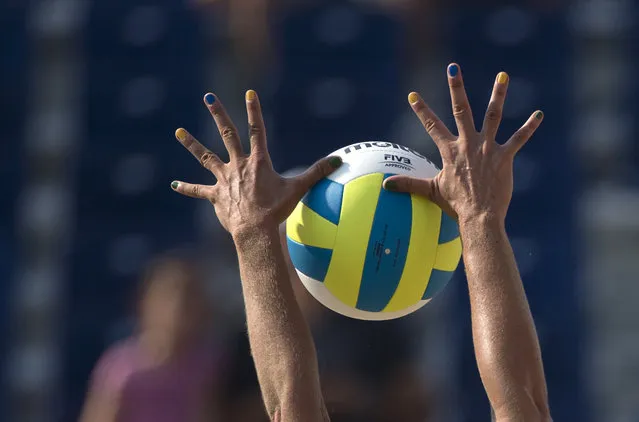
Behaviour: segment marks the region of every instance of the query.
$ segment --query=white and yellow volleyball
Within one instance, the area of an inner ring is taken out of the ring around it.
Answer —
[[[405,316],[421,308],[445,287],[459,263],[462,248],[457,224],[436,205],[423,197],[384,190],[382,186],[383,179],[396,174],[409,175],[422,178],[435,176],[440,170],[422,155],[411,149],[391,142],[370,141],[354,144],[332,153],[343,158],[343,165],[335,172],[315,185],[303,198],[287,221],[287,240],[290,257],[304,286],[323,305],[336,312],[352,318],[366,320],[388,320]]]

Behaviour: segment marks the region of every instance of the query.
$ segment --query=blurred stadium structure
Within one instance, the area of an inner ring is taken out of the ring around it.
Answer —
[[[4,141],[0,145],[0,171],[4,185],[0,247],[0,283],[3,379],[0,397],[0,419],[14,422],[75,421],[92,367],[103,349],[132,330],[129,300],[139,269],[152,255],[177,245],[195,244],[209,255],[211,297],[220,312],[215,334],[228,345],[228,356],[249,367],[248,352],[233,348],[244,326],[234,253],[208,205],[177,197],[168,187],[172,178],[206,182],[206,176],[173,139],[173,131],[181,125],[193,131],[213,149],[221,147],[200,97],[209,90],[219,94],[242,132],[244,128],[243,90],[255,87],[264,100],[272,154],[279,171],[306,164],[344,144],[363,139],[392,139],[424,151],[437,161],[434,148],[404,102],[407,91],[419,89],[441,116],[449,116],[444,68],[453,59],[461,64],[475,113],[482,113],[494,75],[505,69],[512,77],[502,135],[512,131],[537,107],[546,112],[544,125],[516,162],[516,189],[509,220],[510,232],[541,338],[552,406],[556,421],[639,421],[639,312],[637,308],[639,265],[639,133],[637,129],[639,6],[630,0],[576,0],[570,4],[548,0],[529,0],[514,6],[505,1],[311,1],[297,5],[256,0],[199,1],[171,0],[3,0],[0,4],[0,105]],[[472,355],[467,294],[461,268],[452,287],[427,310],[400,321],[374,326],[337,319],[317,333],[320,363],[346,385],[348,371],[376,372],[376,395],[404,382],[402,367],[414,368],[436,392],[436,421],[484,422],[489,411]]]

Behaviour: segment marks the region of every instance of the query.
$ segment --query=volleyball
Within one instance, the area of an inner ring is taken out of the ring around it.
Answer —
[[[391,142],[372,141],[357,143],[340,149],[331,155],[343,158],[343,165],[328,177],[321,180],[299,202],[286,223],[287,243],[291,260],[303,284],[315,299],[333,311],[352,318],[366,320],[387,320],[403,317],[421,308],[446,286],[459,262],[462,249],[457,223],[432,202],[420,196],[388,191],[382,188],[383,179],[398,174],[425,178],[435,176],[440,170],[423,155],[407,147]]]

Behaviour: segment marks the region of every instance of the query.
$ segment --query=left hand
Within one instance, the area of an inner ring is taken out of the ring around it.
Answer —
[[[340,157],[327,157],[318,161],[302,174],[292,178],[281,177],[273,168],[267,146],[265,128],[258,97],[255,91],[249,90],[246,94],[251,150],[249,154],[244,153],[235,127],[219,100],[211,92],[205,95],[204,100],[217,125],[229,155],[229,162],[225,163],[215,154],[206,148],[185,130],[181,128],[176,131],[176,137],[184,147],[188,149],[217,179],[217,183],[213,185],[201,185],[174,181],[171,186],[176,191],[187,196],[208,200],[214,205],[215,211],[222,225],[234,238],[242,231],[265,227],[277,229],[277,225],[285,220],[305,193],[317,182],[331,173],[343,163]]]

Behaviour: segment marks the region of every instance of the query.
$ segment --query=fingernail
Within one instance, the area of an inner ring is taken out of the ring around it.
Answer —
[[[535,115],[535,117],[537,120],[541,120],[543,118],[544,114],[542,111],[538,111]]]
[[[207,93],[204,98],[205,101],[207,105],[213,105],[215,101],[216,100],[214,95],[210,93]]]
[[[171,184],[171,186],[173,189],[177,189],[179,185],[179,182],[175,181],[174,180]]]
[[[498,74],[497,81],[499,84],[504,84],[508,82],[508,77],[507,73],[503,72],[501,72]]]
[[[331,157],[329,160],[329,165],[333,168],[338,168],[342,165],[343,161],[342,161],[341,157],[335,156],[336,157]]]
[[[245,97],[247,102],[250,102],[256,99],[257,96],[255,91],[253,90],[248,90],[246,93]]]
[[[455,77],[458,73],[459,69],[458,65],[454,64],[451,64],[448,69],[449,76],[451,77]]]
[[[397,190],[397,184],[395,181],[391,180],[385,182],[384,187],[386,190],[393,191]]]
[[[419,100],[419,96],[417,93],[413,92],[411,92],[408,96],[408,100],[411,105],[417,103]]]
[[[176,130],[175,135],[177,139],[181,141],[185,141],[187,137],[187,132],[182,128],[180,128]]]

